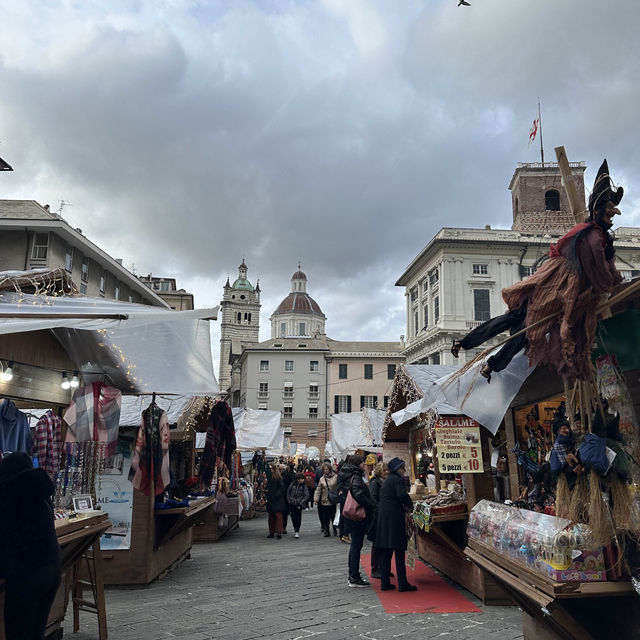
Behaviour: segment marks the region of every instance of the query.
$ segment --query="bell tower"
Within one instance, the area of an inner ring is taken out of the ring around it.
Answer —
[[[242,264],[238,268],[238,277],[231,286],[228,277],[223,292],[223,298],[220,303],[221,313],[220,363],[219,370],[219,385],[221,392],[225,392],[232,386],[232,360],[240,355],[243,345],[259,343],[259,317],[261,305],[259,282],[254,288],[247,278],[248,268],[243,258]]]
[[[572,228],[575,223],[562,181],[560,170],[556,162],[518,163],[509,186],[512,196],[513,225],[512,230],[525,233],[562,235]],[[583,162],[571,162],[570,167],[581,207],[585,208],[585,218],[587,217],[585,200],[584,173],[587,165]]]

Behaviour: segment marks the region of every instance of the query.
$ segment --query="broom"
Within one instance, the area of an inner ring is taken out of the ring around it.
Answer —
[[[571,493],[569,512],[569,519],[573,522],[584,523],[588,523],[588,513],[587,506],[589,499],[589,484],[585,472],[578,474],[577,480]]]

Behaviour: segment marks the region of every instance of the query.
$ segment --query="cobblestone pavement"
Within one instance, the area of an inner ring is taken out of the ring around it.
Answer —
[[[265,516],[241,522],[239,527],[217,543],[194,545],[190,559],[161,580],[142,587],[107,587],[106,594],[109,639],[114,640],[159,640],[164,638],[235,640],[301,640],[316,637],[320,640],[364,639],[368,640],[448,638],[482,640],[514,640],[522,637],[520,611],[515,607],[485,607],[467,591],[462,593],[482,609],[482,613],[450,614],[386,614],[372,588],[347,588],[347,563],[348,545],[333,537],[321,537],[316,510],[304,512],[300,539],[293,539],[292,531],[280,539],[266,539],[267,525]],[[65,636],[72,640],[97,640],[97,618],[93,615],[81,612],[81,631],[73,635],[70,607],[64,625]]]

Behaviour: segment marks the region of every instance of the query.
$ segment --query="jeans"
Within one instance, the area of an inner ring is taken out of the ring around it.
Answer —
[[[391,556],[395,553],[396,574],[398,582],[398,586],[406,586],[408,582],[406,574],[405,557],[405,549],[399,549],[379,548],[378,550],[380,561],[381,585],[387,587],[390,583],[391,561]]]
[[[281,511],[276,513],[268,513],[268,519],[269,533],[272,534],[276,533],[279,534],[282,532],[283,515]]]
[[[7,640],[43,640],[50,609],[55,597],[61,578],[61,570],[59,562],[30,570],[28,574],[22,577],[7,579],[4,608],[5,635]]]
[[[295,506],[290,504],[289,509],[289,513],[293,527],[295,532],[299,532],[301,524],[302,515],[302,507]]]
[[[512,336],[524,328],[528,304],[526,299],[519,308],[511,310],[504,314],[488,320],[468,333],[460,342],[462,348],[467,350],[480,345],[489,339],[509,329]],[[506,368],[515,355],[526,346],[526,333],[523,333],[516,338],[509,341],[494,355],[486,359],[491,371],[498,372]]]
[[[350,546],[348,559],[349,575],[349,579],[356,579],[360,577],[360,557],[365,535],[366,528],[364,522],[352,522],[350,532],[351,541]]]
[[[323,531],[329,533],[331,525],[335,516],[336,505],[323,505],[319,503],[318,505],[318,509],[321,526]]]

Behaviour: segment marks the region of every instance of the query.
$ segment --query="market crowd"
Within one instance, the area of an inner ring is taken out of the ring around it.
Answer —
[[[290,519],[294,538],[299,538],[303,510],[311,510],[316,507],[323,537],[334,537],[349,544],[348,563],[348,587],[366,587],[370,585],[360,574],[360,557],[365,537],[372,542],[371,557],[372,577],[381,580],[381,590],[397,589],[401,592],[417,590],[407,579],[405,561],[407,538],[406,518],[413,508],[403,459],[394,458],[387,464],[372,453],[365,457],[356,453],[334,467],[329,459],[319,464],[314,461],[298,463],[284,462],[271,464],[267,486],[268,538],[280,539],[287,534]],[[392,559],[394,555],[397,585],[390,580],[395,577],[391,570]]]

